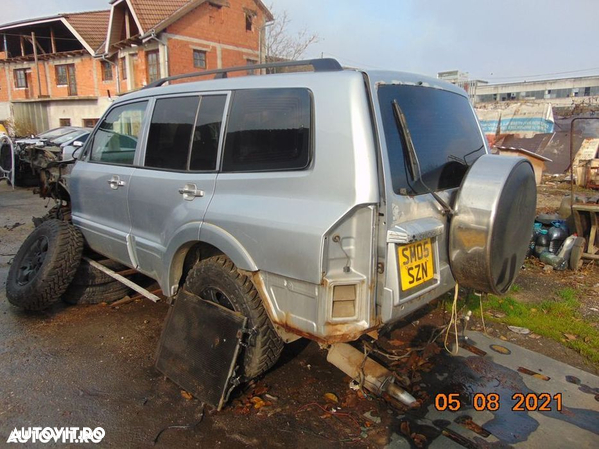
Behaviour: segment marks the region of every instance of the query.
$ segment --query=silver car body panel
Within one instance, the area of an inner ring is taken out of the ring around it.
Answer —
[[[448,217],[440,204],[429,194],[413,196],[399,195],[393,191],[387,145],[384,133],[377,90],[380,85],[396,84],[420,86],[449,91],[467,98],[467,93],[455,85],[432,78],[400,72],[373,71],[368,73],[369,84],[380,145],[381,168],[384,187],[384,217],[380,218],[379,226],[383,231],[379,233],[378,250],[378,262],[386,267],[384,272],[379,274],[377,304],[380,320],[386,323],[396,320],[414,311],[453,288],[455,283],[450,267],[447,249],[448,225]],[[435,257],[435,283],[421,290],[401,292],[397,250],[397,245],[427,238],[432,238]],[[457,188],[436,192],[447,204],[454,204]],[[485,145],[485,152],[488,153],[487,141],[479,126],[481,138]],[[415,232],[409,237],[400,235],[407,230]],[[473,120],[477,120],[474,110],[471,108]],[[399,240],[405,239],[409,241],[404,242]]]
[[[341,72],[289,74],[239,77],[171,85],[130,93],[114,105],[150,98],[149,111],[153,110],[154,98],[174,95],[228,93],[243,89],[276,88],[306,88],[312,95],[312,148],[310,165],[304,170],[286,171],[223,173],[173,173],[142,168],[150,112],[146,114],[145,124],[133,167],[117,167],[127,171],[131,185],[121,192],[129,200],[121,199],[118,207],[99,191],[118,168],[79,160],[72,175],[73,219],[94,249],[134,267],[156,279],[165,294],[172,294],[178,286],[186,251],[199,241],[209,243],[222,251],[241,269],[252,275],[270,317],[280,334],[288,341],[303,336],[326,342],[353,340],[367,330],[406,315],[454,286],[447,255],[447,220],[440,205],[429,194],[412,197],[396,195],[391,188],[388,158],[376,91],[379,83],[404,83],[448,90],[466,96],[462,89],[435,79],[395,72],[363,72],[346,70]],[[433,238],[437,271],[434,285],[410,295],[400,295],[396,245],[415,236]],[[186,202],[176,191],[187,183],[195,183],[205,191],[205,197]],[[348,286],[355,296],[353,306],[345,308],[349,301],[342,294]],[[450,205],[456,193],[454,189],[439,193]],[[336,300],[346,301],[342,313],[334,311]],[[223,125],[219,153],[221,159],[225,129]],[[100,197],[110,205],[99,205]],[[228,117],[230,97],[225,112]]]

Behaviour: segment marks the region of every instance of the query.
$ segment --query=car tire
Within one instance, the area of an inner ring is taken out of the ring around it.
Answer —
[[[86,260],[82,260],[78,268],[72,283],[74,285],[83,286],[87,286],[105,284],[113,282],[118,282],[112,277],[89,264]],[[98,263],[116,272],[126,269],[127,267],[113,260],[103,260]]]
[[[72,225],[59,220],[52,219],[45,222],[33,230],[21,246],[17,253],[9,270],[6,285],[7,300],[13,305],[26,310],[38,311],[46,308],[59,300],[71,282],[81,261],[84,242],[80,231]]]
[[[211,257],[197,262],[188,274],[185,282],[184,289],[207,300],[212,301],[242,314],[248,319],[248,328],[257,330],[253,338],[249,339],[248,346],[244,347],[241,356],[243,360],[241,377],[246,381],[253,379],[266,371],[276,363],[283,349],[284,343],[277,334],[265,310],[258,292],[250,278],[238,271],[234,264],[225,256],[220,255]]]
[[[78,305],[89,305],[103,303],[103,302],[110,303],[121,299],[127,295],[131,290],[129,287],[117,281],[112,281],[108,283],[95,285],[81,285],[71,284],[62,296],[63,301],[69,304]]]

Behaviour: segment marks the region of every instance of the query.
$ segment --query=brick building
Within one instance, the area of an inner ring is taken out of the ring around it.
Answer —
[[[14,126],[16,133],[37,132],[62,125],[91,126],[98,120],[114,96],[137,89],[158,78],[189,72],[256,63],[260,58],[261,35],[266,22],[274,19],[261,0],[111,0],[108,10],[64,14],[0,25],[0,122]]]

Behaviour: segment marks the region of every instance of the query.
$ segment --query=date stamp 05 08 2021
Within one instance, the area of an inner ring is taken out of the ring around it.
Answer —
[[[547,393],[542,393],[538,394],[534,393],[525,394],[521,393],[514,393],[511,398],[511,410],[517,412],[544,411],[551,411],[553,406],[556,411],[562,411],[562,394],[558,393],[554,395]],[[499,394],[495,393],[484,394],[482,393],[476,393],[471,395],[467,403],[472,405],[476,411],[497,411],[500,407],[500,403],[502,399]],[[435,397],[435,409],[439,411],[458,411],[462,406],[460,399],[460,394],[456,393],[438,394]]]

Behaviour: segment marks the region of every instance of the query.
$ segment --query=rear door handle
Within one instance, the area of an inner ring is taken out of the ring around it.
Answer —
[[[107,181],[111,189],[115,190],[122,186],[125,186],[125,181],[122,181],[118,175],[114,175],[108,180]]]
[[[178,189],[178,192],[183,195],[183,198],[188,201],[192,201],[194,198],[199,197],[203,197],[204,195],[204,191],[198,189],[196,184],[187,184],[182,188]]]

